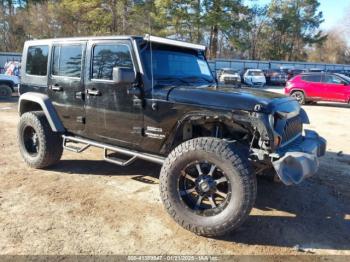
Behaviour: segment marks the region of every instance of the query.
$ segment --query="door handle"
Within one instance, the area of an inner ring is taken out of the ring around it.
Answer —
[[[95,89],[87,89],[86,91],[88,95],[96,96],[100,96],[101,94],[101,92],[99,90]]]
[[[51,88],[52,91],[63,91],[63,89],[60,85],[56,84],[54,85],[52,85]]]

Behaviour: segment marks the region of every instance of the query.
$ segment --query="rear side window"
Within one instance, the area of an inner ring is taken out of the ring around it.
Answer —
[[[92,74],[92,79],[97,79],[112,80],[113,68],[116,67],[124,67],[132,69],[133,67],[130,51],[128,45],[118,44],[109,45],[103,44],[97,45],[93,49]]]
[[[82,54],[82,45],[65,45],[63,46],[55,46],[53,52],[52,75],[59,76],[71,77],[75,77],[80,78],[81,74]]]
[[[29,47],[27,52],[26,67],[26,73],[30,75],[45,76],[47,75],[47,67],[48,57],[49,47],[46,45],[39,45],[37,46],[31,46]]]
[[[304,75],[303,77],[302,75],[302,80],[309,82],[321,82],[321,75]]]

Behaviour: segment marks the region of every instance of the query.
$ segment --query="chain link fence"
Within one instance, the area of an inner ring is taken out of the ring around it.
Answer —
[[[223,68],[230,68],[239,71],[243,71],[246,69],[276,70],[287,69],[298,69],[302,70],[311,69],[316,69],[324,71],[332,71],[336,70],[341,71],[350,71],[350,65],[344,64],[334,64],[322,63],[300,62],[276,61],[270,61],[248,60],[241,60],[231,59],[233,60],[225,59],[217,59],[208,61],[211,69],[213,73]]]

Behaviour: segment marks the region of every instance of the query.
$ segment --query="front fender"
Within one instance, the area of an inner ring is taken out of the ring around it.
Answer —
[[[195,123],[200,126],[212,122],[218,122],[226,126],[230,126],[234,127],[237,132],[246,133],[250,131],[245,128],[242,124],[246,124],[241,121],[234,119],[233,115],[231,111],[223,111],[201,110],[193,110],[195,111],[188,112],[179,119],[174,126],[171,133],[167,138],[163,144],[160,152],[166,154],[174,148],[177,137],[181,134],[185,124],[191,123]]]

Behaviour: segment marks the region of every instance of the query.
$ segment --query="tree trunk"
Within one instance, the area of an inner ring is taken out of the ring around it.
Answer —
[[[201,17],[200,11],[201,13],[201,0],[197,0],[197,4],[196,17],[196,27],[197,25],[196,32],[197,30],[196,35],[196,39],[197,37],[196,42],[199,43],[200,43],[201,39],[201,19],[200,15]]]
[[[218,26],[216,25],[214,25],[212,29],[211,43],[210,46],[210,55],[212,59],[215,58],[217,58],[218,44]]]
[[[126,0],[124,1],[123,2],[123,6],[122,23],[122,32],[125,36],[127,29],[127,23],[128,7],[128,1]]]
[[[118,27],[117,7],[117,0],[111,0],[110,3],[110,9],[112,17],[111,25],[110,26],[110,32],[113,33],[117,33]]]

